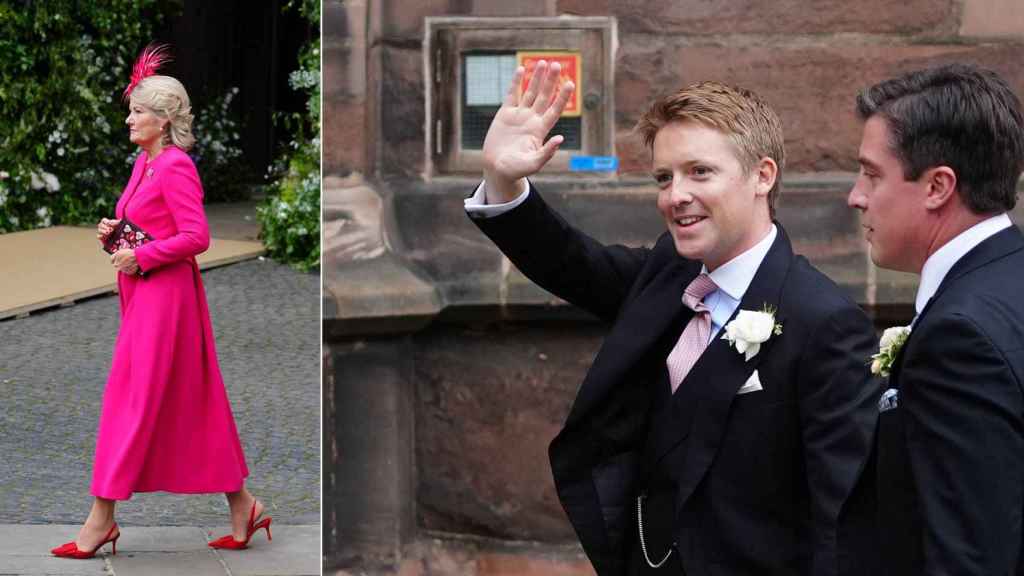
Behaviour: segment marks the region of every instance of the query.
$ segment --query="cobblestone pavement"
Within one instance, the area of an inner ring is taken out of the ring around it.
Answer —
[[[266,505],[276,524],[320,524],[320,346],[319,275],[300,273],[269,260],[254,260],[203,272],[222,372],[251,471],[247,485]],[[78,524],[86,517],[93,499],[89,493],[96,425],[119,322],[118,297],[106,296],[0,323],[0,524]],[[227,508],[223,495],[179,495],[146,492],[118,505],[117,518],[123,525],[194,526],[225,524]]]

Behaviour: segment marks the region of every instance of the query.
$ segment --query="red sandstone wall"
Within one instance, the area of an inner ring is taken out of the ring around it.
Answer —
[[[388,270],[410,264],[419,289],[436,290],[442,302],[493,301],[501,258],[464,220],[459,193],[422,182],[424,151],[423,25],[425,16],[612,16],[617,18],[619,47],[615,58],[616,148],[623,174],[645,174],[648,155],[630,130],[651,98],[693,81],[713,78],[755,89],[780,113],[786,134],[789,173],[802,172],[808,185],[791,185],[783,199],[783,220],[799,248],[862,302],[910,302],[913,286],[879,272],[869,283],[855,220],[825,173],[855,171],[860,127],[852,111],[856,90],[902,71],[949,61],[972,61],[998,70],[1024,95],[1024,3],[1019,0],[454,0],[325,0],[323,13],[324,127],[324,175],[340,177],[325,182],[325,207],[341,216],[326,221],[325,278],[341,270],[331,289],[343,290],[355,275],[395,283]],[[336,475],[352,474],[354,455],[380,486],[402,496],[384,502],[339,491],[325,506],[344,513],[364,506],[360,522],[325,531],[333,558],[354,563],[353,573],[504,575],[590,573],[554,495],[546,451],[599,344],[601,329],[581,324],[562,329],[535,325],[469,328],[438,323],[396,344],[358,341],[352,347],[379,350],[370,358],[334,351],[355,373],[377,375],[360,382],[345,382],[345,365],[325,368],[343,376],[326,382],[342,407],[354,397],[347,385],[388,405],[372,435],[390,441],[386,450],[349,437],[324,465]],[[650,236],[659,223],[635,187],[601,195],[550,195],[590,232],[622,242]],[[513,271],[507,296],[533,303],[536,296]],[[608,224],[608,210],[637,214],[628,224]],[[411,423],[412,431],[389,432],[387,423]],[[344,268],[355,261],[366,265],[364,273]],[[386,251],[390,267],[374,266]]]
[[[785,0],[538,0],[521,2],[457,0],[400,1],[396,0],[325,1],[324,7],[324,173],[380,173],[417,178],[424,166],[422,42],[425,16],[554,16],[558,15],[613,16],[618,20],[619,49],[616,59],[616,146],[625,173],[646,171],[647,155],[629,131],[651,98],[699,79],[715,78],[754,89],[770,101],[782,116],[792,172],[853,171],[860,128],[851,110],[856,90],[901,71],[951,61],[968,61],[994,68],[1024,94],[1024,5],[1016,0]]]

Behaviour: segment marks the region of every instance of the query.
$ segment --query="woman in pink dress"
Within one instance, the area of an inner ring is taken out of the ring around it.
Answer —
[[[98,226],[98,236],[102,242],[125,217],[154,239],[134,249],[120,248],[110,258],[118,273],[121,321],[99,423],[91,491],[96,500],[76,539],[51,551],[59,557],[90,558],[108,541],[115,552],[120,531],[114,519],[115,503],[138,492],[225,493],[231,510],[232,533],[209,543],[211,547],[243,549],[261,527],[270,538],[270,518],[261,518],[264,506],[243,486],[248,471],[219,368],[205,293],[195,258],[209,246],[209,233],[202,203],[203,192],[194,164],[186,152],[193,144],[189,98],[182,84],[174,78],[153,74],[163,60],[163,47],[147,48],[136,63],[131,83],[125,91],[130,110],[126,120],[131,141],[141,148],[129,181],[116,206],[115,220],[103,219]]]

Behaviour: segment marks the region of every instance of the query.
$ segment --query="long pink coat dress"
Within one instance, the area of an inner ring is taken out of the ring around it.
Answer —
[[[116,206],[116,217],[126,216],[156,239],[136,249],[135,256],[146,277],[118,273],[121,321],[99,423],[91,491],[94,496],[117,500],[129,499],[134,492],[213,493],[239,491],[248,471],[220,372],[205,293],[195,257],[209,246],[209,231],[202,204],[203,191],[192,159],[180,149],[172,146],[164,149],[147,167],[145,152],[137,158],[130,180]]]

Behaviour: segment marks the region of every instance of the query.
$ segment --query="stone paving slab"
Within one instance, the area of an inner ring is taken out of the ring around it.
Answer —
[[[272,525],[274,540],[269,542],[261,534],[255,537],[249,549],[241,551],[218,551],[207,548],[208,537],[225,533],[227,527],[156,527],[124,526],[116,555],[112,555],[110,545],[106,545],[97,557],[85,560],[72,560],[53,557],[48,550],[66,541],[78,531],[78,525],[9,525],[0,525],[0,575],[119,576],[176,576],[186,574],[192,576],[306,576],[320,573],[320,530],[318,525]]]
[[[321,562],[320,549],[321,530],[319,526],[280,526],[272,523],[271,530],[274,539],[269,542],[264,538],[266,532],[260,531],[253,539],[250,549],[243,551],[222,550],[217,552],[233,575],[272,576],[281,574],[310,575],[319,575]],[[216,537],[226,533],[227,526],[211,531]]]
[[[41,558],[26,556],[18,556],[6,557],[0,556],[0,562],[4,562],[0,569],[1,576],[109,576],[104,560],[100,558],[72,562],[67,560],[53,557],[47,558]]]
[[[144,552],[124,554],[119,552],[116,556],[108,557],[110,565],[108,573],[112,576],[180,576],[184,575],[195,576],[223,576],[229,573],[214,551],[198,550],[196,551],[166,553],[158,552]]]
[[[89,575],[94,576],[107,575],[106,563],[102,556],[91,559],[75,561],[53,557],[48,550],[72,539],[77,533],[79,527],[68,525],[0,525],[0,575],[17,574],[17,575],[40,574],[65,575],[70,576]]]
[[[120,526],[122,534],[118,542],[120,550],[118,556],[152,552],[167,553],[205,551],[208,540],[206,531],[197,527],[152,527],[144,528],[129,526]]]

